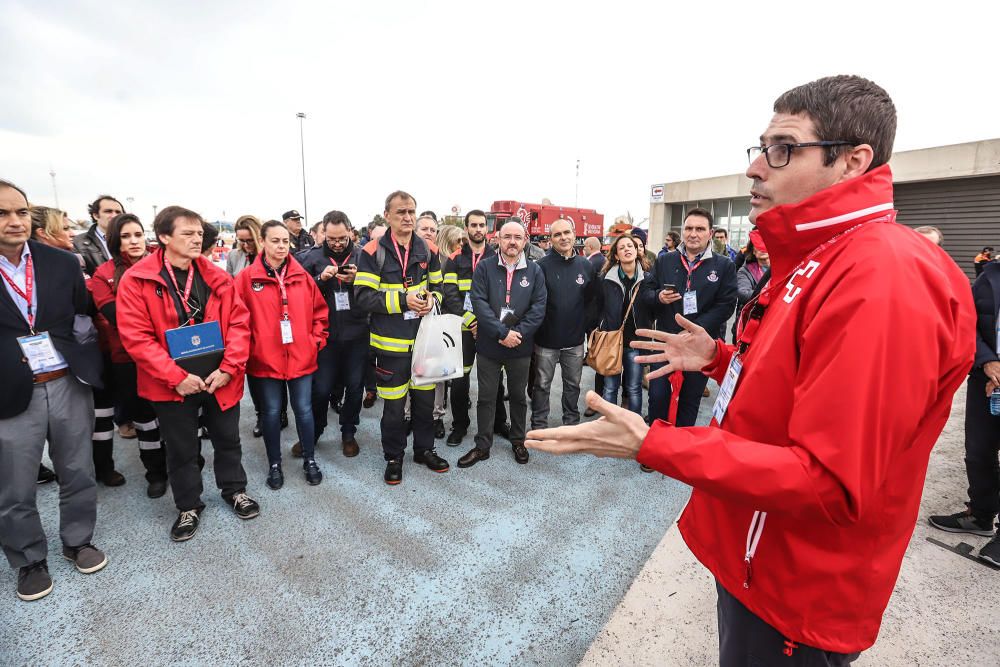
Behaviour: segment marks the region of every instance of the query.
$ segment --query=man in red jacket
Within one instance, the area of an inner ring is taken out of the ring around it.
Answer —
[[[975,316],[966,277],[942,252],[894,220],[890,158],[896,123],[895,108],[885,90],[860,77],[836,75],[785,92],[774,104],[775,113],[759,144],[749,149],[752,215],[770,252],[773,279],[742,311],[738,345],[728,346],[678,315],[682,333],[636,332],[656,341],[633,345],[656,352],[639,360],[666,364],[654,374],[701,370],[721,383],[710,426],[677,428],[660,421],[648,428],[640,417],[588,394],[588,403],[605,417],[584,425],[532,432],[528,446],[557,453],[583,452],[635,459],[695,488],[678,525],[687,545],[717,579],[721,664],[803,664],[846,665],[874,642],[916,519],[929,454],[948,417],[953,396],[972,364]]]
[[[232,278],[201,255],[203,221],[197,213],[177,206],[169,206],[158,213],[153,227],[162,247],[133,266],[123,277],[119,286],[117,312],[120,335],[126,350],[137,365],[138,394],[153,403],[166,447],[169,480],[179,515],[170,532],[174,542],[190,539],[196,532],[204,505],[201,499],[202,481],[198,460],[200,451],[199,410],[203,412],[215,452],[215,475],[223,497],[241,519],[251,519],[259,515],[259,505],[245,493],[247,478],[241,462],[242,454],[239,431],[239,402],[242,398],[250,335],[248,310],[236,294]]]

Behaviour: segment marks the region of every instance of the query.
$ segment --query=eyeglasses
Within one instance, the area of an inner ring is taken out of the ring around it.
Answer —
[[[747,149],[748,160],[751,164],[763,153],[769,167],[774,168],[781,168],[789,164],[793,149],[811,147],[827,147],[847,145],[856,146],[855,142],[839,141],[824,141],[797,143],[789,143],[773,144],[769,146],[753,146]]]
[[[253,239],[237,239],[237,242],[244,245],[253,244]]]
[[[325,238],[327,242],[333,245],[342,245],[346,244],[351,240],[350,237],[331,237],[329,236]]]

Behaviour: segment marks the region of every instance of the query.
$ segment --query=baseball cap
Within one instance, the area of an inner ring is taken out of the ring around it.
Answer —
[[[282,221],[290,219],[301,219],[302,217],[297,210],[290,210],[282,214]]]

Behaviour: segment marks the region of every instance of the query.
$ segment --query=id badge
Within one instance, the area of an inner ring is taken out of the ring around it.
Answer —
[[[471,299],[471,295],[468,293],[466,293],[464,303],[464,310],[470,312],[473,310]]]
[[[696,314],[698,311],[697,298],[697,294],[694,290],[683,293],[683,315]]]
[[[515,315],[512,309],[506,307],[502,307],[499,314],[499,320],[502,322],[509,316]]]
[[[59,358],[50,337],[47,331],[39,334],[16,338],[33,373],[38,373],[59,363]]]
[[[341,292],[335,292],[335,311],[343,311],[350,310],[350,302],[349,293],[345,291]]]
[[[412,310],[408,310],[403,313],[404,320],[409,320],[418,319],[419,317],[418,313]]]
[[[712,410],[713,417],[717,423],[721,425],[727,411],[730,402],[734,394],[738,380],[742,370],[742,364],[737,355],[733,355],[721,386],[720,387],[717,399]]]
[[[293,343],[293,339],[292,328],[290,320],[283,320],[280,320],[280,325],[282,344],[286,345]]]

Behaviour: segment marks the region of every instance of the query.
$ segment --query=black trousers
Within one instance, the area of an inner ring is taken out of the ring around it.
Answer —
[[[997,455],[1000,450],[1000,416],[990,415],[989,400],[985,395],[986,377],[981,368],[975,368],[967,381],[965,424],[966,471],[969,483],[969,509],[979,520],[992,522],[1000,512],[1000,460]]]
[[[463,377],[451,380],[451,409],[453,418],[452,429],[462,432],[467,432],[471,424],[469,412],[470,378],[472,368],[476,358],[475,341],[470,331],[463,331],[463,359],[464,373]],[[506,425],[507,413],[503,398],[504,391],[503,382],[498,382],[494,423],[494,430]]]
[[[166,480],[167,476],[167,469],[165,451],[161,441],[159,428],[153,408],[149,401],[140,397],[137,392],[137,382],[136,367],[134,363],[120,363],[116,362],[112,364],[113,389],[118,404],[122,406],[133,422],[137,433],[140,459],[146,470],[146,478],[149,482]]]
[[[433,413],[435,385],[411,387],[411,355],[393,356],[381,354],[376,357],[376,385],[378,394],[383,400],[383,412],[380,424],[384,457],[386,461],[402,459],[408,437],[405,419],[406,396],[410,395],[414,453],[433,449],[434,441]]]
[[[719,667],[769,667],[773,665],[783,667],[838,667],[850,664],[859,657],[860,653],[845,654],[826,651],[789,640],[778,631],[749,610],[717,582],[718,601],[717,608],[720,649]]]
[[[226,501],[236,493],[245,491],[247,478],[241,462],[242,453],[239,430],[239,404],[225,411],[221,410],[214,396],[204,392],[185,397],[183,402],[154,402],[153,406],[159,421],[161,433],[166,445],[168,475],[176,507],[181,511],[205,508],[201,498],[203,487],[199,460],[201,445],[199,434],[199,410],[203,410],[204,422],[208,429],[215,453],[214,466],[217,485]]]
[[[525,440],[527,412],[527,397],[526,388],[531,357],[496,360],[478,354],[477,363],[477,374],[480,395],[477,404],[477,433],[475,437],[475,447],[488,452],[493,443],[496,405],[503,402],[492,399],[496,387],[500,385],[501,371],[506,371],[510,398],[510,414],[511,418],[510,439],[511,444],[523,444]]]

